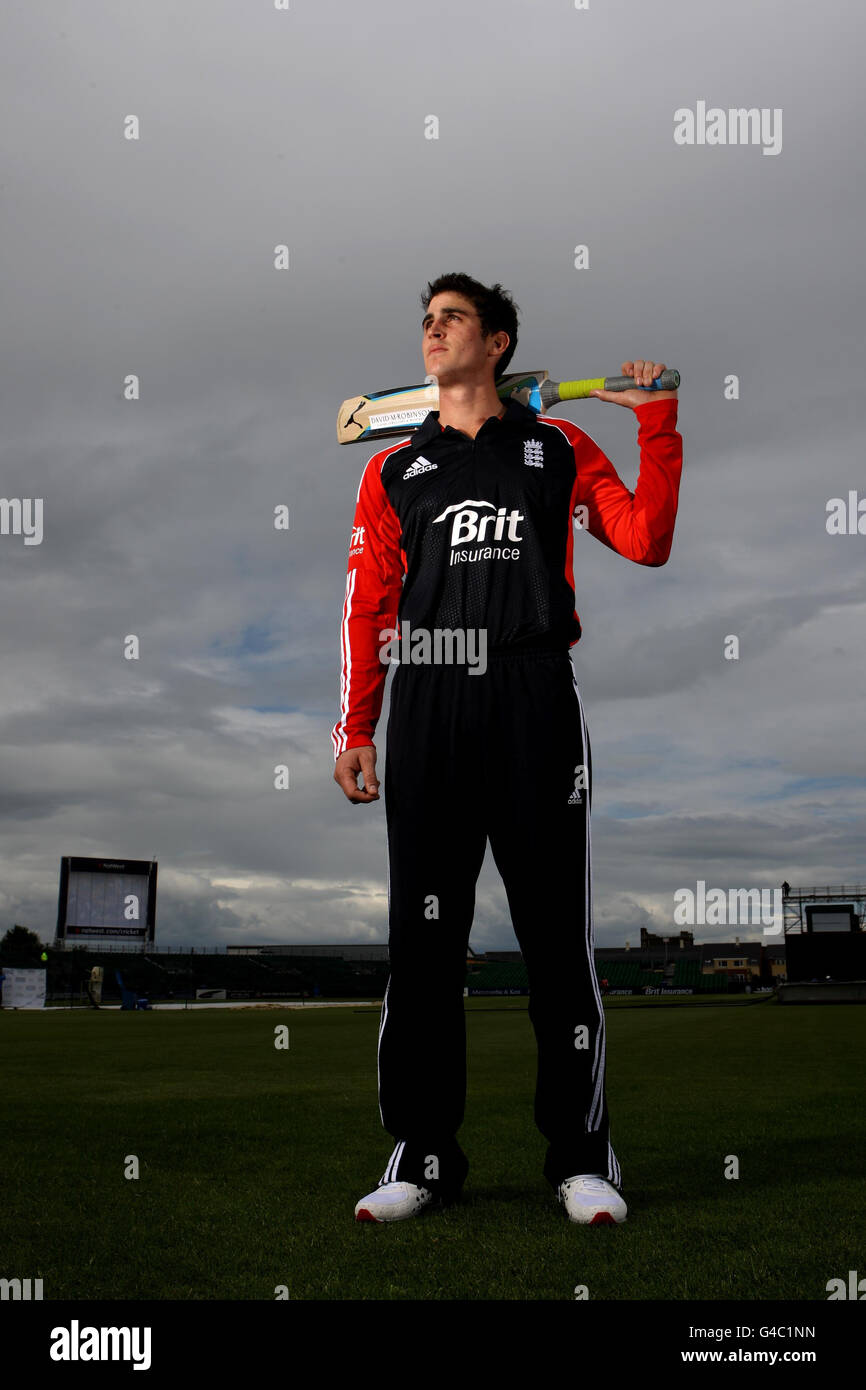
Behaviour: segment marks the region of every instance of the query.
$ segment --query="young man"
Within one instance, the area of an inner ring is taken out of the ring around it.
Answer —
[[[634,410],[637,419],[641,472],[633,495],[598,446],[578,426],[499,399],[495,387],[518,342],[516,306],[498,284],[489,289],[465,274],[449,274],[427,285],[422,326],[425,371],[439,379],[439,406],[416,432],[373,455],[365,468],[357,495],[342,621],[341,712],[332,734],[336,780],[353,804],[379,800],[373,733],[380,714],[393,634],[400,621],[400,661],[392,683],[385,770],[390,975],[382,1008],[377,1050],[381,1123],[397,1142],[379,1184],[355,1208],[356,1220],[399,1220],[459,1194],[470,1165],[456,1138],[465,1113],[466,1063],[463,990],[476,884],[489,838],[529,977],[529,1011],[539,1051],[534,1120],[548,1142],[544,1172],[571,1220],[595,1225],[625,1220],[619,1164],[611,1146],[606,1100],[604,1015],[594,967],[590,850],[591,755],[581,700],[569,654],[582,631],[573,600],[573,524],[639,565],[661,566],[671,550],[682,462],[675,391],[592,392],[600,399]],[[641,359],[623,362],[621,371],[648,386],[665,365]],[[453,664],[455,636],[464,638],[472,659]]]

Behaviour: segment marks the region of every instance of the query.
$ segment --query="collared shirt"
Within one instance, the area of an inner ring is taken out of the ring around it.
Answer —
[[[474,438],[439,422],[438,412],[430,412],[416,431],[373,455],[364,470],[357,493],[341,628],[341,709],[331,736],[336,757],[350,748],[371,743],[381,709],[390,658],[381,656],[389,634],[401,630],[485,630],[487,651],[568,650],[582,635],[574,593],[573,542],[586,531],[626,558],[646,566],[663,566],[671,551],[682,464],[682,439],[676,428],[678,401],[650,399],[636,410],[641,468],[634,493],[629,491],[600,447],[572,422],[539,414],[510,399],[503,417],[489,416]]]

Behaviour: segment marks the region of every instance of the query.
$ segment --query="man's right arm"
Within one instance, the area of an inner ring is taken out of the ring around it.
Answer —
[[[382,484],[381,468],[391,449],[372,456],[364,471],[358,491],[349,551],[346,587],[341,624],[341,665],[340,716],[331,733],[336,762],[348,750],[372,747],[375,729],[381,712],[388,666],[379,659],[383,641],[378,634],[385,629],[395,630],[406,558],[400,546],[401,526]]]

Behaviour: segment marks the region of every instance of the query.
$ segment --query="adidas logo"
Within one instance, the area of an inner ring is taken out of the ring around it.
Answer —
[[[575,768],[574,788],[570,796],[567,804],[583,804],[581,792],[581,788],[586,786],[585,774],[586,770],[585,765],[577,765]]]
[[[531,466],[543,467],[543,446],[541,441],[533,439],[524,441],[524,464]]]
[[[414,463],[404,472],[403,479],[406,480],[438,468],[437,464],[429,462],[420,455]]]

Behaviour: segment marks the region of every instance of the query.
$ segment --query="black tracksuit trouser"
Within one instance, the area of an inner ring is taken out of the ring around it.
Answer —
[[[462,1188],[469,1166],[456,1137],[463,1120],[466,1091],[466,1042],[463,994],[477,880],[489,838],[529,977],[529,1012],[539,1052],[534,1119],[548,1146],[543,1172],[552,1185],[579,1173],[597,1173],[620,1186],[620,1168],[611,1146],[605,1090],[605,1025],[593,954],[589,807],[591,755],[579,690],[567,651],[487,654],[487,670],[473,675],[471,665],[399,665],[392,680],[384,783],[387,821],[390,975],[381,1011],[378,1047],[379,1106],[383,1126],[398,1141],[380,1182],[408,1180],[450,1198]]]

